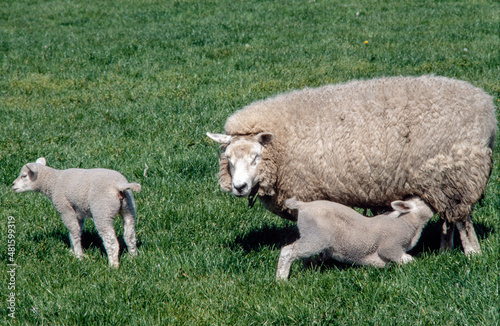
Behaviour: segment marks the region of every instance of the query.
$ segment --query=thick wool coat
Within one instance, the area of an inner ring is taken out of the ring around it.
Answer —
[[[473,206],[483,194],[492,168],[492,153],[497,124],[493,99],[482,90],[466,82],[443,77],[424,76],[420,77],[396,77],[357,81],[292,92],[250,104],[229,117],[225,125],[225,133],[231,135],[252,135],[262,132],[271,132],[275,139],[264,148],[260,170],[259,198],[270,211],[284,218],[296,220],[296,213],[286,208],[285,200],[294,196],[300,201],[329,200],[351,206],[370,208],[387,207],[391,202],[412,194],[421,197],[450,222],[467,218]],[[227,160],[221,155],[219,181],[223,190],[230,191],[231,183]]]

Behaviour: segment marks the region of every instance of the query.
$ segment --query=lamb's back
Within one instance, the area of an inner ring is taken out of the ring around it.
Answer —
[[[89,209],[89,202],[110,197],[116,197],[118,193],[116,185],[120,183],[127,183],[126,178],[120,173],[116,171],[107,169],[83,169],[73,168],[71,169],[61,170],[58,176],[55,193],[55,200],[63,198],[74,204],[79,206],[83,209]]]

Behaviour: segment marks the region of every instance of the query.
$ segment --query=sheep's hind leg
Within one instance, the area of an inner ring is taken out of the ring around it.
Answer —
[[[474,229],[472,220],[470,216],[466,220],[462,221],[457,221],[456,224],[457,229],[458,229],[463,249],[465,254],[468,255],[476,253],[481,253],[480,246]]]
[[[294,261],[299,258],[306,258],[319,253],[323,251],[326,248],[313,242],[309,242],[302,239],[300,239],[287,246],[283,247],[281,251],[277,269],[276,278],[278,280],[287,280],[289,276],[291,266]]]
[[[292,262],[297,259],[296,253],[294,251],[293,244],[292,244],[282,248],[280,254],[276,275],[276,280],[288,280],[290,270]]]
[[[129,254],[133,256],[137,255],[135,227],[135,208],[132,196],[128,192],[122,202],[122,206],[120,212],[122,216],[124,224],[124,240],[127,246]]]
[[[117,268],[119,267],[119,243],[117,239],[113,225],[113,219],[108,217],[109,218],[104,218],[100,217],[98,218],[94,217],[95,226],[102,240],[107,253],[110,266]]]

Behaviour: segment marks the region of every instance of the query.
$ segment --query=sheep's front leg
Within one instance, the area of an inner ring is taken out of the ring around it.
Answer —
[[[468,255],[481,252],[480,246],[474,229],[472,220],[470,216],[464,221],[457,221],[456,224],[457,229],[458,229],[463,248],[465,254]]]
[[[397,262],[399,264],[405,264],[413,261],[415,259],[412,256],[406,253],[404,254],[403,254]]]

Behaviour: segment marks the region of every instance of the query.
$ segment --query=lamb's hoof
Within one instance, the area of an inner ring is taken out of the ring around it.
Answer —
[[[411,255],[407,254],[403,254],[405,255],[401,256],[400,260],[397,262],[400,264],[405,264],[413,261],[414,259]]]
[[[276,276],[276,281],[286,281],[284,282],[288,281],[288,276],[290,275],[286,272],[282,271],[277,271]]]

